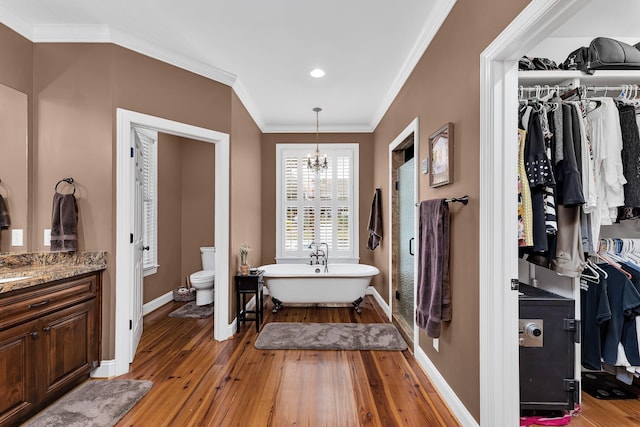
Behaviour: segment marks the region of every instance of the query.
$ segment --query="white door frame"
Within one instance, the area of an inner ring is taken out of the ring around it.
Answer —
[[[119,108],[117,112],[117,174],[116,197],[116,276],[114,329],[115,333],[115,355],[113,375],[117,376],[128,372],[130,347],[129,330],[130,309],[129,304],[133,271],[133,246],[129,242],[129,235],[133,228],[133,172],[130,166],[131,128],[138,127],[150,129],[169,134],[215,144],[215,219],[214,223],[216,254],[216,279],[214,309],[214,338],[220,342],[232,336],[232,325],[228,324],[229,302],[229,216],[230,159],[229,138],[228,134]]]
[[[413,147],[414,147],[415,170],[414,177],[414,200],[419,201],[419,175],[418,171],[420,162],[419,157],[419,118],[417,117],[389,144],[388,158],[389,164],[388,168],[389,172],[388,211],[389,225],[389,241],[393,243],[393,231],[392,222],[394,217],[392,204],[395,178],[393,175],[393,151],[413,133],[414,137]],[[389,251],[388,270],[390,273],[388,279],[388,285],[389,293],[388,297],[389,305],[389,310],[387,314],[390,320],[392,320],[393,308],[393,272],[392,251]],[[416,289],[417,273],[418,269],[417,264],[419,250],[419,246],[417,243],[414,259],[414,310],[416,299]],[[413,333],[414,351],[419,342],[419,332],[416,326],[414,317]],[[414,236],[418,236],[418,210],[415,206],[414,217]]]
[[[589,1],[583,0],[533,0],[520,14],[481,54],[480,65],[480,242],[479,250],[480,308],[480,417],[482,426],[518,426],[519,415],[519,353],[517,325],[518,315],[518,293],[510,288],[511,279],[518,279],[517,250],[517,199],[517,91],[518,87],[517,60],[544,39],[569,16]]]

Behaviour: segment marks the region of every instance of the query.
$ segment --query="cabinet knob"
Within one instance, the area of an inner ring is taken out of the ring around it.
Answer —
[[[143,246],[142,249],[143,250],[149,251],[150,250],[150,246],[146,245],[148,246]]]
[[[38,332],[36,331],[34,331],[30,333],[30,336],[35,339],[36,338],[38,337]]]
[[[45,332],[49,332],[51,330],[51,326],[47,326],[43,328],[44,333]]]

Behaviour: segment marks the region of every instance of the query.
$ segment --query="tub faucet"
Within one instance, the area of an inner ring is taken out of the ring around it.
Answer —
[[[320,247],[325,245],[326,251],[318,250],[318,252],[322,252],[323,258],[324,272],[328,274],[328,265],[329,249],[328,244],[325,242],[321,242],[319,245]]]

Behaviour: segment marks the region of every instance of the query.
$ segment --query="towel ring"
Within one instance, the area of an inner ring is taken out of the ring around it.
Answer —
[[[73,193],[71,194],[75,195],[76,189],[75,183],[73,178],[69,177],[70,178],[64,178],[57,182],[57,183],[54,189],[57,194],[58,190],[58,186],[63,182],[65,182],[73,186]]]

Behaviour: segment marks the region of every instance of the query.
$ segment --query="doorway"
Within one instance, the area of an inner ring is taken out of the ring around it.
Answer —
[[[517,66],[518,59],[583,5],[577,0],[533,0],[481,54],[480,67],[481,78],[480,95],[480,262],[479,276],[480,282],[480,425],[501,426],[519,425],[519,377],[512,374],[519,372],[518,319],[518,293],[511,280],[518,278],[516,223],[517,217],[517,173],[515,165],[517,161],[517,144],[513,144],[517,120],[518,79]]]
[[[416,209],[418,194],[418,174],[416,168],[416,159],[418,151],[417,132],[418,123],[416,118],[389,146],[390,195],[391,241],[392,242],[389,295],[391,319],[412,348],[417,341],[415,323],[415,295],[417,248],[415,237],[417,228]]]
[[[109,373],[111,377],[121,375],[129,371],[129,356],[134,353],[130,322],[133,308],[131,306],[134,277],[137,273],[134,267],[134,255],[135,247],[129,242],[136,217],[134,210],[134,170],[130,161],[134,127],[145,128],[168,134],[215,144],[215,201],[216,211],[214,229],[216,247],[225,248],[229,246],[229,135],[224,133],[122,109],[117,109],[117,189],[116,222],[117,232],[116,245],[115,340],[115,359]],[[228,320],[229,314],[229,251],[220,250],[216,257],[216,279],[214,309],[214,328],[213,335],[216,340],[225,340],[233,334],[233,329]]]

